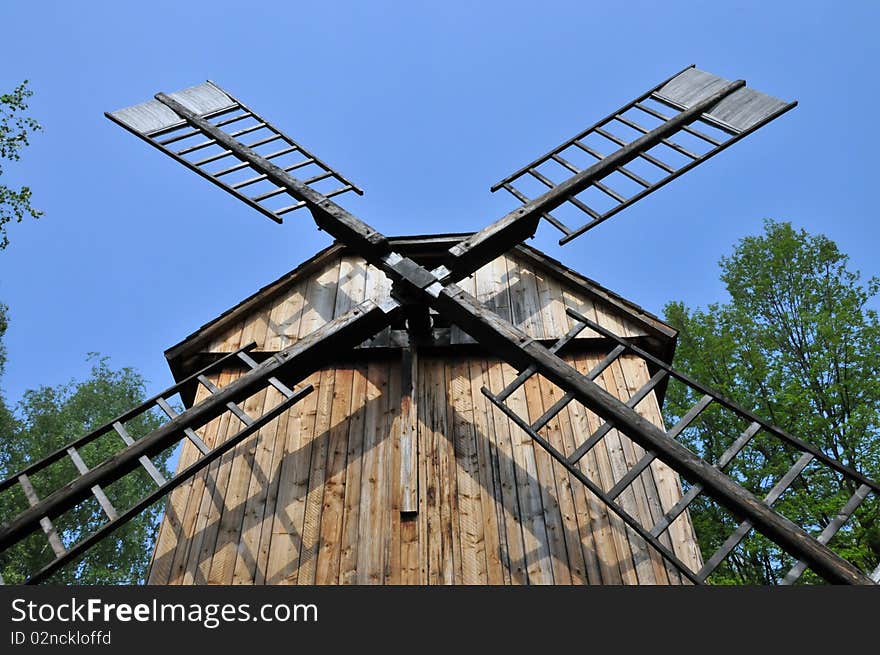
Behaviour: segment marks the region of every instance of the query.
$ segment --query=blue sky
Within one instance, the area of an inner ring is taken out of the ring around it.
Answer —
[[[555,229],[545,224],[532,244],[657,314],[671,298],[699,306],[725,298],[716,263],[738,238],[759,232],[765,216],[787,221],[835,239],[865,276],[880,274],[876,252],[880,234],[873,199],[879,136],[870,118],[877,103],[879,3],[765,2],[355,2],[271,3],[154,1],[150,3],[5,0],[0,8],[4,31],[0,86],[5,92],[26,77],[35,91],[30,111],[45,127],[17,165],[6,167],[5,184],[28,183],[44,218],[10,227],[11,246],[0,254],[0,300],[9,305],[8,364],[2,387],[11,402],[26,389],[86,375],[86,352],[101,351],[116,366],[134,366],[145,374],[153,391],[172,383],[161,352],[204,323],[328,244],[306,213],[291,214],[282,227],[274,224],[105,120],[103,113],[212,78],[366,189],[365,197],[344,196],[342,204],[386,234],[474,231],[513,207],[511,199],[487,192],[492,183],[690,63],[787,100],[799,99],[799,108],[562,249]]]

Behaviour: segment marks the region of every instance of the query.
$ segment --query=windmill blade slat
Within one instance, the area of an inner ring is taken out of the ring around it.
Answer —
[[[534,176],[538,169],[549,162],[560,163],[576,176],[584,172],[563,155],[578,148],[601,161],[612,159],[639,139],[630,140],[615,134],[611,126],[618,123],[643,136],[675,123],[675,128],[662,138],[639,147],[635,156],[666,174],[651,182],[627,168],[624,161],[595,175],[592,183],[571,193],[569,198],[588,190],[591,185],[611,197],[617,203],[598,212],[587,203],[578,207],[593,220],[578,226],[571,227],[557,215],[549,221],[564,233],[559,244],[565,244],[615,215],[619,212],[796,106],[745,86],[734,89],[719,98],[718,94],[729,88],[730,81],[695,68],[690,67],[655,87],[579,134],[492,186],[492,192],[504,187],[529,208],[529,203],[545,197],[527,193],[517,185],[527,173]],[[645,187],[640,193],[629,195],[605,181],[605,176],[617,172]],[[603,154],[583,141],[596,134],[620,148],[618,152]],[[658,143],[685,158],[685,163],[674,164],[648,151]],[[677,133],[690,135],[711,146],[708,150],[697,152],[674,139]],[[682,123],[680,115],[702,105],[703,110]],[[652,128],[641,123],[647,117],[662,121],[660,125]],[[552,185],[559,186],[564,180],[552,180]],[[650,103],[668,109],[663,113]],[[722,134],[716,137],[710,134],[713,130]]]
[[[297,382],[342,350],[354,347],[387,326],[399,312],[399,304],[390,300],[381,305],[368,300],[259,364],[245,353],[252,345],[229,354],[119,418],[76,440],[60,451],[73,459],[79,474],[74,480],[40,499],[30,482],[29,473],[39,473],[61,458],[55,453],[17,473],[2,483],[5,490],[17,481],[22,487],[31,506],[0,526],[0,553],[7,551],[39,527],[46,533],[57,558],[31,577],[30,581],[38,581],[83,552],[101,538],[110,534],[148,505],[183,482],[182,476],[190,476],[237,443],[257,430],[308,394],[311,386],[294,392],[278,378],[285,377]],[[202,455],[194,464],[168,481],[157,471],[153,478],[159,487],[129,509],[118,513],[101,488],[122,478],[139,466],[153,466],[149,459],[176,444],[186,436],[195,443]],[[62,546],[51,520],[75,506],[90,494],[95,495],[109,519],[99,530],[67,550]],[[90,470],[79,456],[76,446],[88,443],[113,430],[123,437],[126,446]],[[225,412],[230,412],[241,421],[243,428],[225,443],[212,448],[195,432]],[[133,440],[121,424],[153,410],[158,405],[171,420],[140,439]],[[269,386],[273,386],[282,393],[283,400],[255,419],[247,415],[237,405]],[[209,388],[210,396],[178,414],[165,399],[177,394],[194,379]],[[235,358],[240,359],[250,368],[248,373],[222,388],[217,387],[205,376],[220,365]]]
[[[700,581],[704,580],[715,571],[718,567],[742,541],[753,527],[749,521],[743,521],[721,546],[712,554],[698,574]],[[764,498],[764,502],[771,508],[779,498],[792,484],[810,463],[814,459],[810,453],[804,453],[776,484]]]
[[[702,491],[702,485],[695,482],[681,498],[651,529],[652,534],[658,535],[665,531],[690,505]],[[723,472],[730,462],[739,453],[761,428],[759,423],[753,422],[725,451],[714,466]]]
[[[827,544],[848,521],[854,512],[868,497],[871,491],[869,487],[863,484],[856,491],[823,530],[817,539],[820,543]],[[803,574],[807,568],[807,564],[799,560],[787,573],[781,584],[786,585],[794,584]],[[872,574],[872,579],[877,580]]]

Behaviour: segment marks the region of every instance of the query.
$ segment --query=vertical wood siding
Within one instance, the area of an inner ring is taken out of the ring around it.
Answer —
[[[172,494],[159,537],[148,582],[159,584],[681,584],[680,575],[479,393],[483,384],[497,390],[516,376],[513,368],[492,359],[421,357],[418,372],[418,513],[400,514],[400,365],[395,359],[325,369],[310,376],[316,391]],[[657,461],[621,497],[624,507],[649,525],[674,505],[681,492],[676,473]],[[582,469],[607,490],[642,456],[643,450],[613,430],[581,462]],[[553,445],[571,453],[602,421],[577,403],[572,403],[543,430]],[[560,390],[539,377],[510,397],[510,404],[533,421],[560,396]],[[613,394],[631,393],[649,379],[640,359],[620,359],[597,381]],[[682,560],[699,569],[700,559],[687,514],[683,514],[664,539]],[[234,433],[238,427],[221,418],[205,428],[203,438],[211,445]],[[250,398],[245,408],[258,413],[263,404],[279,402],[272,389]],[[599,352],[567,358],[584,373],[602,358]],[[661,425],[656,399],[651,394],[636,409]],[[181,465],[191,460],[195,451],[188,444],[182,452]],[[220,373],[215,381],[228,384],[234,373]]]

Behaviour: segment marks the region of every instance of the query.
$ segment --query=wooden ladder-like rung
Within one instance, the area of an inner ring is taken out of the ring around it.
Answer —
[[[609,498],[616,499],[624,489],[634,482],[637,477],[646,469],[647,469],[656,458],[656,454],[649,449],[632,468],[627,473],[624,477],[620,479],[608,493]],[[668,437],[674,439],[704,411],[713,400],[711,396],[704,395],[699,402],[690,409],[667,433]]]
[[[225,405],[244,425],[250,425],[255,421],[235,403],[229,402]],[[212,395],[219,393],[220,389],[204,375],[200,375],[197,379],[203,385],[207,388]]]
[[[184,433],[186,436],[196,447],[203,455],[207,455],[211,450],[192,428],[185,428]],[[156,401],[156,403],[170,419],[173,419],[179,415],[168,403],[165,399],[160,397]]]
[[[588,439],[569,456],[568,461],[572,464],[576,463],[603,438],[615,427],[610,421],[605,421]],[[667,371],[661,369],[630,398],[625,404],[629,408],[634,408],[668,375]]]
[[[745,537],[752,528],[752,524],[748,521],[743,521],[736,529],[709,559],[698,573],[699,580],[704,581],[737,546]],[[773,487],[764,498],[764,502],[771,507],[788,488],[808,465],[813,461],[814,457],[811,453],[803,453],[797,461]]]
[[[512,409],[494,395],[487,387],[482,387],[481,391],[489,400],[523,430],[556,461],[560,464],[598,498],[629,527],[655,549],[683,575],[694,583],[698,582],[693,571],[678,558],[671,549],[659,541],[657,537],[650,534],[640,522],[620,505],[616,503],[593,481],[549,442],[532,429],[529,424]]]
[[[111,521],[117,518],[118,514],[115,508],[100,485],[95,485],[91,487],[92,493],[100,505],[105,514]],[[68,447],[67,452],[74,465],[81,476],[87,473],[90,470],[75,447]]]
[[[537,367],[533,366],[529,366],[517,375],[502,391],[494,396],[500,401],[504,401],[533,375],[537,372]],[[575,325],[549,349],[552,353],[557,353],[566,345],[585,329],[586,325],[579,323],[575,323]]]
[[[858,507],[867,497],[870,491],[869,486],[862,484],[832,520],[828,524],[817,538],[820,543],[827,544],[849,519]],[[799,560],[788,572],[780,584],[790,585],[797,581],[807,568],[806,562]],[[880,572],[880,564],[874,573]],[[878,581],[877,577],[873,576],[874,582]]]
[[[278,380],[275,376],[268,378],[269,384],[281,393],[286,398],[292,398],[295,392]],[[252,370],[256,369],[260,365],[256,361],[245,352],[238,353],[238,357]]]
[[[161,486],[165,484],[166,480],[159,470],[147,456],[141,456],[138,461],[157,485]],[[125,427],[119,421],[113,422],[113,427],[117,434],[120,436],[127,446],[133,445],[135,441],[130,435]]]
[[[702,491],[703,487],[698,483],[694,483],[682,497],[651,529],[652,534],[659,535],[685,510]],[[759,423],[753,422],[724,452],[714,467],[722,471],[747,444],[761,428]]]
[[[51,520],[46,516],[40,519],[39,523],[48,540],[50,545],[57,558],[65,555],[66,551],[57,533]],[[18,478],[27,500],[31,507],[33,507],[39,504],[39,498],[27,474],[21,474]]]

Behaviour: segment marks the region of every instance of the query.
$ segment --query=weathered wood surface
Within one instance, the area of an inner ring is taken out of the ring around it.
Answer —
[[[257,341],[256,350],[276,351],[293,343],[367,298],[380,302],[389,296],[391,283],[383,273],[356,256],[348,255],[332,259],[250,312],[248,316],[214,337],[204,350],[208,352],[226,352],[237,349],[247,337]],[[610,304],[581,292],[570,282],[551,275],[535,262],[507,254],[494,260],[460,282],[459,286],[476,296],[502,318],[513,323],[533,338],[553,340],[560,337],[572,327],[572,319],[565,314],[565,307],[573,307],[624,337],[645,335],[645,330]],[[452,345],[473,342],[469,336],[453,326],[451,340]],[[387,330],[374,339],[375,345],[388,345]],[[597,336],[586,329],[578,338],[585,339]]]
[[[399,357],[329,367],[308,378],[317,390],[171,495],[148,579],[152,584],[400,584],[680,584],[681,577],[486,399],[479,391],[483,384],[499,390],[517,374],[510,366],[481,357],[419,357],[417,376],[417,514],[401,514],[401,374]],[[648,526],[674,505],[681,493],[676,474],[655,461],[620,498]],[[580,464],[607,491],[644,452],[622,435],[613,430]],[[603,421],[573,402],[544,428],[549,440],[569,452]],[[600,377],[599,383],[616,396],[631,393],[650,377],[640,359],[623,358]],[[509,402],[532,421],[557,399],[561,392],[541,377],[514,393]],[[673,525],[664,542],[696,570],[702,565],[686,512]],[[199,434],[210,446],[223,440],[237,428],[219,418]],[[586,373],[605,353],[599,351],[568,356],[567,360]],[[655,397],[651,393],[636,409],[652,422],[661,421]],[[258,404],[277,402],[272,389],[249,400],[246,407],[258,414]],[[255,321],[241,328],[256,340],[268,323]],[[211,379],[220,386],[232,380],[235,372],[222,372]],[[181,463],[193,458],[194,447],[186,442]]]

